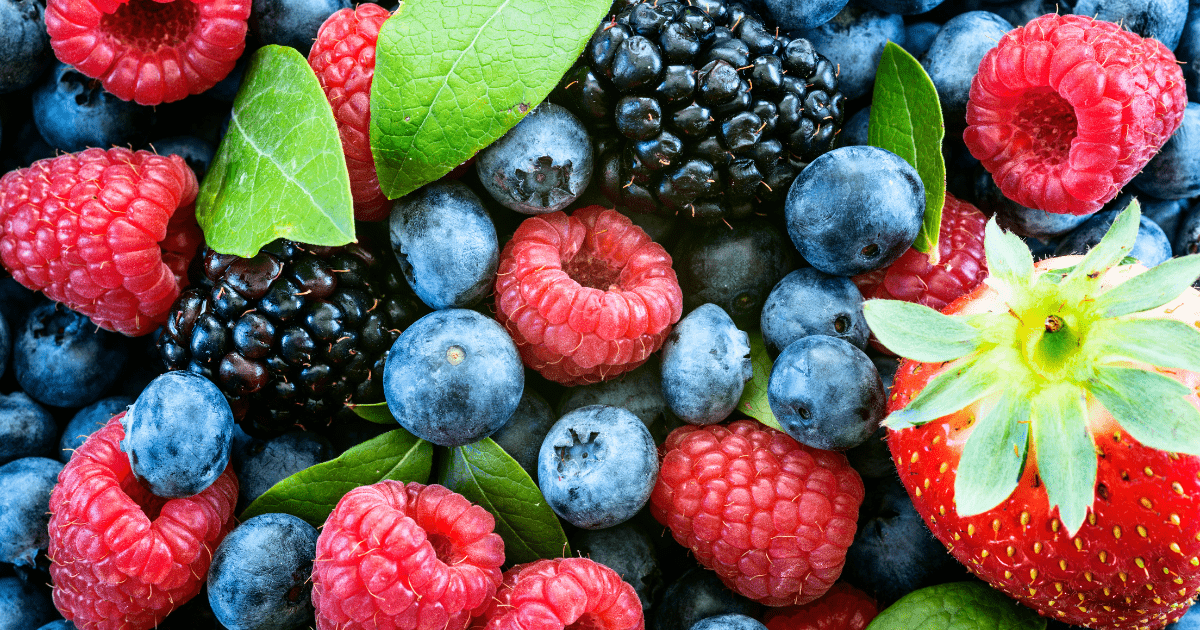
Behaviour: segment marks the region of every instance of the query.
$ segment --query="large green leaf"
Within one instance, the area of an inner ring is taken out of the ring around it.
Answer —
[[[442,176],[503,135],[548,95],[577,58],[609,9],[611,0],[406,0],[380,30],[372,89],[370,138],[381,188],[389,198],[398,198]]]
[[[315,245],[338,246],[355,240],[353,208],[348,173],[336,124],[329,104],[312,69],[295,48],[268,44],[253,55],[231,111],[228,127],[200,189],[196,204],[197,217],[208,245],[218,252],[251,258],[264,245],[276,239],[285,238]]]
[[[386,401],[377,403],[359,404],[349,405],[352,411],[359,417],[374,423],[388,425],[395,424],[397,421],[391,413]]]
[[[978,581],[949,583],[913,591],[885,609],[867,626],[866,630],[1044,630],[1048,621],[1031,609],[1020,605],[1014,600]]]
[[[745,383],[742,395],[736,408],[746,415],[766,425],[778,430],[784,431],[770,408],[768,397],[768,386],[773,364],[766,347],[761,332],[753,331],[748,333],[751,351],[750,356],[753,369],[753,376],[751,380]]]

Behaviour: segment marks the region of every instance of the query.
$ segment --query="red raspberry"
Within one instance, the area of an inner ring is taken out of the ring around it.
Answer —
[[[97,326],[132,336],[150,333],[166,320],[170,308],[187,282],[187,267],[204,239],[195,220],[193,204],[198,191],[197,178],[182,158],[120,148],[92,149],[35,162],[32,166],[7,173],[0,180],[0,261],[19,283],[90,317]]]
[[[1084,214],[1096,212],[1139,172],[1179,126],[1188,101],[1183,76],[1172,52],[1157,40],[1140,37],[1113,24],[1086,16],[1049,14],[1007,33],[983,58],[970,90],[964,139],[972,155],[981,160],[1005,196],[1026,207],[1059,213]]]
[[[878,613],[877,604],[869,595],[845,582],[838,582],[825,595],[805,605],[769,609],[765,615],[764,622],[768,630],[863,630]]]
[[[495,532],[492,514],[442,486],[386,480],[349,491],[328,517],[317,542],[312,595],[319,630],[361,630],[464,630],[473,611],[489,603],[501,581],[504,558],[503,541]]]
[[[176,101],[209,89],[228,75],[243,52],[251,0],[47,0],[45,21],[52,48],[59,60],[74,67],[87,76],[101,80],[104,88],[119,98],[147,105]]]
[[[690,549],[702,565],[714,570],[728,587],[744,596],[770,606],[805,604],[825,594],[841,574],[847,550],[854,538],[859,507],[864,497],[864,484],[842,453],[811,448],[782,433],[750,420],[739,420],[727,425],[685,426],[673,431],[660,448],[663,456],[659,477],[651,497],[651,514],[670,529],[677,542]]]
[[[624,215],[598,205],[576,210],[571,216],[558,212],[531,217],[523,222],[501,252],[496,285],[497,320],[504,324],[515,341],[525,364],[551,380],[570,386],[603,381],[638,367],[660,346],[682,314],[682,294],[668,253]]]
[[[391,12],[376,4],[364,3],[353,9],[342,9],[332,14],[323,24],[309,53],[308,59],[333,109],[348,167],[356,220],[377,221],[387,217],[390,207],[380,188],[369,141],[370,93],[375,63],[375,50],[380,28]]]
[[[132,474],[128,456],[119,448],[125,432],[120,423],[123,411],[89,437],[74,453],[61,472],[50,498],[49,546],[50,574],[54,585],[53,600],[59,612],[81,630],[145,630],[156,626],[173,610],[200,592],[215,549],[236,523],[233,513],[239,487],[230,465],[206,490],[187,498],[167,499],[155,496]]]
[[[635,590],[610,568],[586,558],[540,559],[532,563],[516,565],[504,573],[503,583],[487,607],[472,622],[472,630],[563,630],[567,627],[591,630],[642,630],[645,625],[641,602]]]

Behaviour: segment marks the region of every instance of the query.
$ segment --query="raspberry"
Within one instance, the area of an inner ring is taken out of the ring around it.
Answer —
[[[472,630],[563,630],[568,627],[592,630],[642,630],[645,626],[641,602],[635,590],[612,569],[587,558],[559,558],[542,560],[514,566],[503,574],[503,583],[485,609],[472,622]]]
[[[496,283],[497,318],[511,333],[525,364],[551,380],[570,386],[602,381],[641,366],[662,343],[682,314],[682,294],[668,253],[624,215],[597,205],[575,211],[570,217],[560,211],[525,219],[501,252]]]
[[[865,298],[894,299],[918,303],[939,310],[976,287],[987,275],[983,238],[987,219],[981,212],[968,202],[962,201],[947,193],[939,233],[939,263],[931,263],[928,255],[910,248],[888,267],[857,276],[853,279]]]
[[[670,529],[677,542],[690,549],[702,565],[714,570],[728,587],[744,596],[770,606],[798,605],[813,601],[828,591],[842,572],[847,550],[854,539],[858,510],[865,493],[861,479],[842,453],[815,449],[799,443],[783,433],[749,420],[738,420],[726,426],[684,426],[672,432],[660,448],[663,458],[658,481],[651,496],[651,514]]]
[[[307,58],[333,108],[348,168],[356,219],[364,221],[377,221],[387,217],[389,211],[388,200],[380,188],[369,141],[370,93],[375,63],[375,50],[380,28],[391,13],[377,4],[365,3],[353,9],[342,9],[334,13],[322,24]]]
[[[120,413],[92,435],[75,452],[61,472],[50,498],[49,546],[50,574],[54,584],[53,599],[58,610],[80,630],[143,630],[151,628],[201,590],[214,550],[236,523],[233,513],[238,491],[238,483],[229,465],[213,484],[192,497],[168,499],[155,496],[132,474],[129,459],[118,444],[125,436]]]
[[[169,309],[187,282],[187,268],[203,239],[192,208],[199,187],[193,172],[179,155],[161,156],[148,152],[114,148],[109,150],[93,149],[38,161],[29,167],[6,173],[0,180],[0,261],[19,283],[90,317],[97,326],[132,336],[150,333],[166,320]]]
[[[1182,73],[1172,53],[1157,40],[1141,37],[1113,24],[1082,15],[1049,14],[1009,32],[984,57],[971,86],[964,140],[972,155],[981,160],[1005,195],[1023,206],[1059,213],[1088,214],[1098,210],[1141,170],[1180,125],[1188,101]]]
[[[442,486],[388,480],[355,489],[345,495],[327,519],[317,542],[312,595],[319,630],[354,630],[368,628],[382,630],[464,630],[473,611],[489,603],[501,581],[500,567],[504,561],[503,541],[493,532],[494,519],[487,511]]]
[[[212,87],[228,75],[243,52],[251,0],[49,0],[44,14],[51,45],[58,59],[92,78],[99,79],[107,91],[124,100],[132,100],[142,105],[153,105],[180,100],[191,94],[198,94]]]
[[[863,630],[879,612],[876,602],[864,592],[845,582],[838,582],[822,597],[807,604],[767,610],[764,623],[768,630]]]

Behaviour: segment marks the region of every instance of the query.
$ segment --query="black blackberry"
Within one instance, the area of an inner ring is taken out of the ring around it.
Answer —
[[[601,24],[578,63],[562,80],[553,98],[574,111],[596,136],[598,182],[605,196],[624,210],[684,215],[707,223],[780,209],[791,182],[805,164],[833,147],[843,122],[844,98],[837,88],[837,68],[805,39],[784,36],[744,5],[723,0],[618,0],[610,17]]]
[[[311,428],[327,425],[349,403],[382,402],[382,373],[385,355],[400,332],[426,310],[407,285],[395,260],[386,250],[356,243],[340,247],[318,247],[282,240],[270,244],[252,258],[223,255],[206,248],[202,257],[202,278],[178,298],[158,341],[160,354],[169,370],[189,370],[209,378],[224,392],[244,429],[254,435],[276,434],[296,427]]]

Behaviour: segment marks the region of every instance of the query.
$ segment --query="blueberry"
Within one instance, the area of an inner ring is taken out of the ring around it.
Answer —
[[[966,107],[972,81],[977,73],[984,54],[995,46],[999,39],[1014,26],[996,14],[986,11],[970,11],[956,16],[946,22],[934,38],[920,61],[936,87],[946,124],[955,129],[965,126]]]
[[[1192,605],[1188,610],[1179,620],[1164,627],[1164,630],[1200,630],[1200,606]]]
[[[497,431],[491,435],[492,439],[521,466],[536,483],[539,450],[542,442],[556,420],[555,416],[548,402],[541,395],[529,388],[526,388],[515,411],[507,422]]]
[[[0,316],[0,377],[5,373],[11,355],[12,345],[12,336],[10,332],[10,327],[6,318]]]
[[[204,140],[187,134],[186,136],[174,136],[151,142],[149,146],[160,155],[180,155],[196,175],[198,180],[203,180],[215,154],[215,148]]]
[[[30,630],[60,617],[54,607],[49,590],[38,584],[29,583],[17,577],[0,577],[0,630]]]
[[[90,147],[108,148],[115,145],[140,144],[154,117],[153,108],[122,100],[103,89],[99,82],[82,74],[69,65],[58,62],[33,92],[33,117],[41,136],[54,148],[66,152],[75,152]]]
[[[73,623],[64,619],[60,619],[58,620],[52,621],[36,629],[38,630],[77,630]]]
[[[15,333],[25,320],[31,310],[41,302],[39,294],[32,291],[22,285],[10,276],[5,276],[0,281],[0,314],[6,321],[10,333]]]
[[[581,195],[591,180],[594,162],[592,140],[583,124],[566,108],[550,103],[542,103],[498,140],[479,153],[475,163],[480,182],[495,200],[511,210],[526,214],[545,214],[563,209]]]
[[[1172,50],[1178,45],[1188,16],[1189,0],[1079,0],[1075,4],[1073,13],[1120,24],[1126,29],[1144,37],[1157,39],[1165,45],[1167,49]]]
[[[49,412],[23,392],[17,392],[7,395],[0,395],[0,465],[24,457],[44,457],[53,456],[58,430],[53,418]]]
[[[1193,204],[1184,212],[1177,229],[1172,245],[1173,253],[1180,256],[1184,255],[1200,253],[1200,201]]]
[[[233,422],[233,415],[228,402],[218,387],[203,377],[187,371],[171,371],[157,378],[142,392],[122,420],[126,435],[120,446],[128,455],[134,475],[148,485],[152,493],[160,497],[175,498],[192,496],[202,491],[214,482],[224,470],[229,460]]]
[[[688,571],[666,589],[653,610],[653,629],[658,630],[689,630],[696,623],[703,619],[719,615],[735,613],[758,618],[762,606],[729,590],[713,571],[697,566]]]
[[[64,466],[60,461],[39,457],[25,457],[0,466],[0,514],[0,561],[32,568],[36,566],[36,560],[39,553],[44,553],[48,546],[49,502],[50,494],[57,482],[57,476]]]
[[[1200,192],[1200,104],[1188,102],[1181,125],[1160,150],[1131,182],[1133,187],[1144,194],[1165,200],[1175,200],[1197,196]]]
[[[1178,45],[1175,49],[1176,58],[1180,62],[1187,90],[1189,101],[1195,102],[1200,101],[1200,11],[1193,11],[1189,10]]]
[[[428,314],[411,325],[397,338],[387,355],[383,385],[388,407],[401,426],[415,435],[437,445],[452,447],[477,441],[495,432],[509,420],[520,401],[524,386],[524,370],[515,345],[506,330],[496,321],[477,312],[463,309],[447,309]]]
[[[643,365],[616,378],[597,383],[570,388],[560,401],[558,407],[559,417],[584,407],[592,405],[607,405],[622,408],[636,415],[647,427],[658,443],[668,434],[664,416],[667,406],[663,393],[660,364],[654,356]]]
[[[31,85],[48,66],[53,57],[43,17],[44,9],[43,4],[34,0],[0,0],[0,94],[16,91]]]
[[[887,41],[903,45],[905,37],[905,27],[901,16],[866,9],[851,2],[829,21],[818,27],[800,34],[809,41],[838,68],[838,87],[846,99],[854,99],[870,93],[878,64]]]
[[[690,312],[678,322],[665,341],[662,350],[662,390],[664,398],[673,413],[690,424],[705,425],[722,421],[734,411],[741,396],[745,382],[753,377],[753,368],[749,357],[750,347],[747,334],[736,327],[725,311],[713,304],[705,304]]]
[[[589,558],[616,571],[637,593],[642,604],[643,611],[649,611],[657,594],[664,585],[652,538],[632,520],[612,527],[596,530],[577,530],[570,538],[572,549],[580,556]]]
[[[771,291],[764,306],[760,322],[764,342],[771,357],[776,356],[791,343],[803,337],[816,334],[840,338],[861,349],[866,349],[870,333],[862,309],[863,297],[857,286],[847,277],[829,275],[809,266],[792,272],[783,278]]]
[[[1186,216],[1190,204],[1188,199],[1168,200],[1159,200],[1147,197],[1141,197],[1142,209],[1142,214],[1158,225],[1173,244],[1179,232],[1179,228]],[[1174,255],[1181,255],[1176,251]]]
[[[843,126],[841,136],[841,146],[869,145],[869,130],[870,106],[868,105],[851,116]]]
[[[708,617],[699,621],[692,626],[690,630],[766,630],[766,627],[759,621],[751,617],[740,614],[733,613]]]
[[[293,432],[284,434],[266,441],[255,441],[239,458],[235,458],[235,469],[239,482],[239,491],[237,508],[239,512],[278,482],[299,471],[333,458],[333,448],[328,439],[310,432]]]
[[[490,291],[498,264],[499,246],[496,228],[477,195],[460,182],[438,182],[426,186],[396,202],[391,212],[390,223],[391,244],[406,279],[419,298],[431,308],[467,307],[476,303]]]
[[[941,4],[945,0],[859,0],[861,3],[878,11],[904,15],[915,15],[924,13],[929,11]]]
[[[811,335],[800,339],[787,346],[774,363],[768,383],[768,402],[779,423],[789,435],[800,442],[819,449],[842,450],[862,444],[878,428],[885,415],[886,399],[881,379],[873,363],[863,351],[842,339],[820,335]]]
[[[117,334],[97,328],[88,318],[54,302],[46,301],[30,312],[15,339],[13,354],[13,366],[17,381],[30,396],[44,404],[60,407],[81,407],[98,399],[120,376],[128,356],[128,339]]]
[[[925,190],[918,174],[912,166],[894,153],[876,147],[853,146],[835,149],[815,159],[798,175],[789,191],[785,204],[788,233],[799,252],[813,267],[833,275],[853,276],[891,264],[913,244],[923,220],[925,207]]]
[[[1083,254],[1100,241],[1122,209],[1102,210],[1092,215],[1082,224],[1063,238],[1055,252],[1056,256]],[[1151,220],[1143,215],[1140,219],[1140,223],[1135,244],[1129,255],[1148,267],[1154,267],[1172,257],[1172,245],[1161,228]]]
[[[1070,232],[1087,220],[1088,215],[1074,215],[1059,213],[1053,213],[1038,209],[1028,208],[1014,204],[1003,205],[995,213],[999,225],[1003,228],[1022,236],[1041,239],[1051,239]]]
[[[760,0],[766,17],[770,18],[782,29],[786,31],[803,31],[815,28],[826,23],[841,11],[847,4],[848,0]]]
[[[605,405],[591,405],[568,413],[556,422],[543,442],[539,454],[539,486],[548,504],[558,516],[577,527],[592,529],[610,527],[628,520],[647,503],[658,475],[659,465],[655,443],[644,423],[628,410]]]
[[[79,410],[72,418],[65,428],[59,441],[58,459],[64,463],[69,460],[75,450],[94,432],[105,425],[112,417],[125,410],[134,403],[136,398],[122,395],[101,399]]]
[[[846,451],[846,456],[851,465],[860,475],[864,479],[872,479],[897,475],[896,468],[886,441],[887,431],[886,427],[880,427],[873,435],[861,444]]]
[[[313,614],[310,578],[316,553],[317,529],[302,520],[289,514],[269,513],[248,519],[226,536],[214,553],[207,577],[208,600],[217,619],[230,630],[288,630],[305,627],[311,622]]]
[[[928,51],[941,27],[939,23],[927,21],[922,21],[907,24],[905,28],[905,41],[903,47],[909,54],[918,59]]]
[[[352,7],[350,0],[258,0],[252,3],[248,24],[249,34],[257,39],[260,45],[272,44],[290,46],[298,50],[306,58],[321,26],[327,18],[338,10]]]

